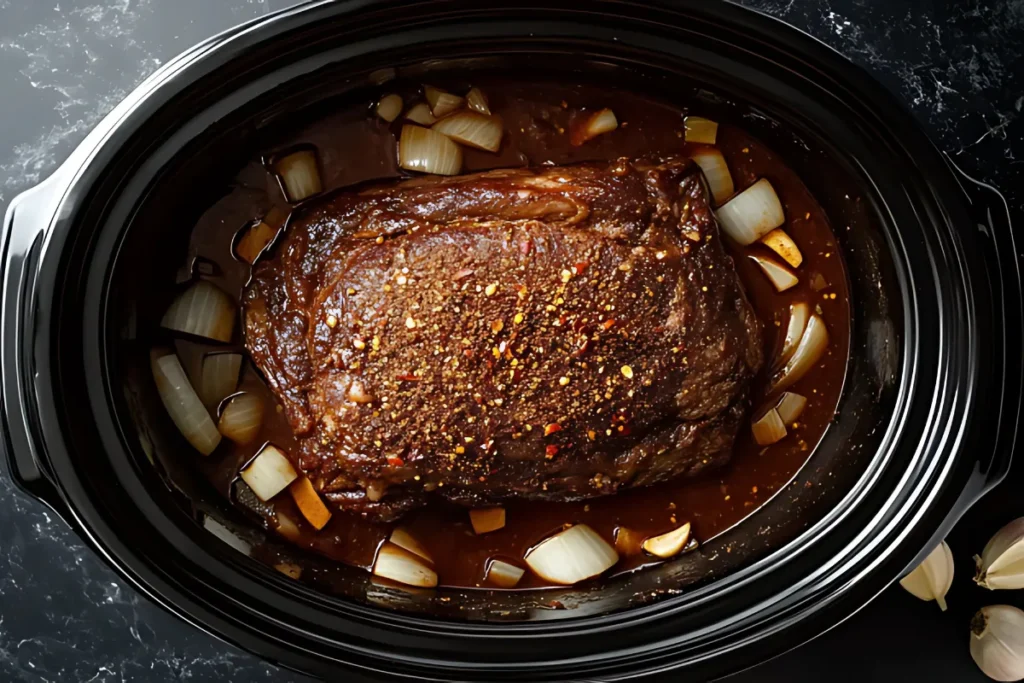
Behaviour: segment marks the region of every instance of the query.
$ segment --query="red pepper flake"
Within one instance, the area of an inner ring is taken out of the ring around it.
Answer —
[[[553,458],[560,451],[560,447],[556,445],[547,445],[545,451],[545,458],[549,459]]]
[[[544,435],[547,436],[562,431],[562,426],[558,423],[551,423],[546,425],[544,429]]]
[[[614,318],[606,320],[602,323],[602,327],[604,330],[608,330],[616,324],[616,320]]]
[[[388,464],[394,467],[400,467],[404,465],[404,461],[400,457],[396,456],[388,456],[386,460]]]
[[[475,352],[471,349],[465,349],[464,351],[464,355],[468,358],[473,358]]]
[[[575,355],[579,356],[583,354],[588,350],[590,343],[590,339],[586,337],[583,337],[578,344],[577,350],[575,351]]]
[[[411,374],[402,374],[400,375],[396,375],[396,379],[403,381],[420,381],[421,378]]]
[[[582,261],[575,264],[572,269],[574,275],[579,275],[583,273],[587,268],[589,266],[589,262],[585,261]]]
[[[524,256],[530,254],[533,246],[532,239],[527,239],[520,243],[520,251]]]

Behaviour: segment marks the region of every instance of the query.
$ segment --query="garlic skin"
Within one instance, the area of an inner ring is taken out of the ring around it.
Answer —
[[[942,611],[946,611],[947,607],[945,597],[951,585],[954,574],[953,558],[949,546],[943,540],[916,568],[900,580],[900,585],[914,596],[926,601],[935,600]]]
[[[1012,606],[1002,605],[983,607],[972,619],[971,628],[970,652],[975,662],[986,675],[996,681],[1017,681],[1024,678],[1024,611]]]
[[[977,571],[974,581],[979,585],[990,590],[1024,588],[1024,516],[1009,523],[1001,529],[989,540],[980,556],[975,556]]]

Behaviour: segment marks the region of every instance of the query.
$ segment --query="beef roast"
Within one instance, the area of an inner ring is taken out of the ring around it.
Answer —
[[[373,519],[392,519],[437,495],[465,505],[487,505],[510,499],[576,500],[689,475],[726,462],[748,407],[748,386],[762,364],[760,329],[720,238],[701,171],[687,159],[671,157],[488,172],[452,178],[426,177],[332,195],[297,209],[271,256],[257,264],[245,296],[246,347],[283,406],[300,446],[291,456],[330,502]]]

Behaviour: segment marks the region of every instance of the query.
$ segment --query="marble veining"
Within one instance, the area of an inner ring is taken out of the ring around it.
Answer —
[[[18,492],[0,470],[0,680],[24,682],[207,681],[307,680],[267,664],[172,617],[123,582],[50,511]],[[742,4],[790,22],[849,56],[902,98],[941,147],[971,173],[1004,189],[1018,220],[1024,219],[1024,124],[1024,0],[890,0],[740,0]],[[17,193],[43,180],[118,101],[162,63],[193,44],[232,25],[294,3],[279,0],[0,0],[0,199],[0,213]],[[817,643],[730,681],[817,681],[832,653],[842,653],[842,639],[869,638],[864,618],[858,617]],[[957,624],[947,646],[910,642],[907,657],[932,661],[939,680],[982,681],[966,654],[966,625]],[[913,605],[893,588],[864,614],[905,616]]]

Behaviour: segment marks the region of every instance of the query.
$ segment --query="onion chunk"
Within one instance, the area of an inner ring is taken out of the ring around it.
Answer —
[[[777,367],[780,367],[786,363],[795,351],[804,333],[810,314],[810,306],[804,302],[798,302],[790,306],[789,317],[786,334],[780,356],[777,362]]]
[[[458,145],[446,136],[434,130],[411,125],[403,125],[399,147],[399,162],[403,169],[443,175],[457,175],[462,169],[462,150]]]
[[[300,512],[315,529],[321,530],[331,518],[331,513],[321,499],[310,480],[306,477],[299,477],[289,487],[289,491]]]
[[[316,151],[308,149],[302,149],[275,160],[273,164],[273,170],[279,176],[288,202],[297,203],[321,192],[322,188]]]
[[[762,178],[742,192],[735,196],[717,210],[716,215],[724,231],[734,240],[744,246],[751,244],[781,225],[786,221],[781,203],[771,183],[766,179]]]
[[[243,356],[238,353],[211,353],[204,356],[202,362],[199,385],[197,392],[208,410],[213,411],[223,399],[234,393],[237,387]]]
[[[765,414],[752,424],[752,433],[757,444],[761,446],[766,446],[776,443],[782,439],[788,434],[784,423],[775,408],[770,408]]]
[[[525,559],[530,568],[543,579],[555,584],[570,585],[597,576],[613,566],[618,560],[618,555],[614,548],[586,524],[577,524],[546,539],[527,553]]]
[[[392,532],[389,539],[391,543],[419,557],[428,562],[433,563],[433,559],[427,551],[422,545],[408,530],[403,527],[397,527]]]
[[[579,146],[602,134],[615,130],[619,125],[616,117],[612,109],[604,108],[592,114],[573,126],[570,137],[571,145]]]
[[[165,407],[176,427],[195,449],[204,455],[208,455],[213,452],[221,440],[221,436],[208,412],[191,385],[177,355],[169,354],[154,358],[151,364],[156,388]]]
[[[614,547],[622,556],[631,556],[641,554],[644,540],[640,533],[627,527],[620,526],[615,529],[614,536]]]
[[[429,107],[426,103],[420,102],[411,107],[405,114],[406,119],[418,124],[425,126],[432,126],[438,119],[432,115]]]
[[[372,572],[377,576],[412,586],[428,588],[435,587],[438,581],[437,574],[419,557],[391,543],[384,543],[379,550]]]
[[[390,94],[381,98],[376,107],[376,113],[380,118],[389,123],[393,122],[401,113],[403,105],[403,101],[400,95],[394,94]]]
[[[691,157],[700,167],[704,174],[716,204],[722,204],[732,196],[735,190],[733,180],[724,157],[718,149],[708,149],[691,155]]]
[[[756,255],[750,255],[750,258],[758,264],[778,292],[782,292],[787,290],[798,284],[799,280],[796,275],[789,270],[784,266],[770,259]]]
[[[424,93],[433,115],[438,118],[443,117],[462,107],[464,101],[463,98],[431,86],[424,86]]]
[[[718,126],[717,122],[705,118],[694,116],[687,116],[684,122],[686,142],[697,143],[712,145],[716,144]]]
[[[483,92],[478,87],[472,87],[466,96],[466,103],[469,109],[488,116],[492,114],[487,99]]]
[[[505,589],[513,588],[517,585],[525,573],[525,569],[500,560],[491,560],[487,567],[485,575],[485,580],[489,581],[495,585]]]
[[[792,267],[796,268],[800,266],[803,260],[802,254],[796,244],[789,235],[782,229],[776,228],[761,238],[762,243],[763,243],[775,252]]]
[[[684,549],[690,540],[690,523],[688,522],[677,528],[664,534],[646,539],[642,546],[643,550],[659,558],[668,559],[677,555]]]
[[[505,526],[505,518],[506,512],[503,506],[483,509],[471,509],[469,512],[471,523],[475,534],[479,535],[500,529]]]
[[[433,125],[432,129],[462,144],[489,152],[497,152],[500,147],[503,134],[503,128],[501,120],[494,116],[486,116],[473,111],[460,111],[442,119]]]
[[[294,480],[298,478],[298,474],[286,456],[275,446],[267,444],[246,468],[242,470],[241,477],[245,482],[262,501],[267,502],[291,484]]]
[[[818,363],[827,349],[829,340],[827,328],[823,320],[816,314],[811,316],[800,341],[792,356],[778,375],[773,384],[773,390],[778,390],[786,388],[798,381],[812,368]]]
[[[258,257],[274,239],[287,218],[288,214],[275,206],[257,223],[246,229],[235,245],[235,255],[240,259],[250,264],[254,263]]]
[[[259,433],[263,421],[264,409],[263,401],[253,394],[243,393],[231,399],[224,408],[218,423],[218,428],[222,435],[239,445],[245,445],[252,442]]]
[[[232,338],[235,321],[235,306],[227,294],[214,285],[204,280],[199,280],[177,297],[168,309],[162,319],[161,326],[176,331],[228,343]]]
[[[807,398],[801,395],[791,392],[785,392],[780,398],[775,408],[781,419],[787,425],[792,425],[799,418],[807,404]]]

